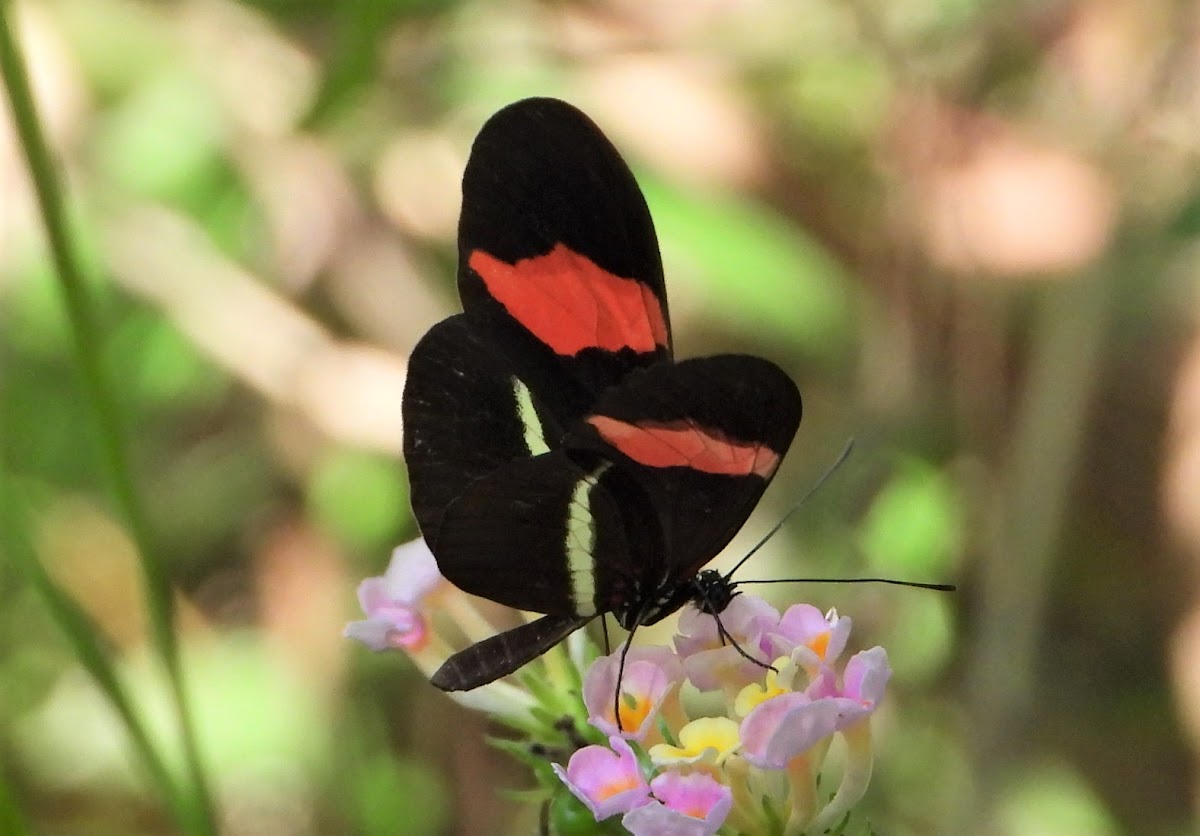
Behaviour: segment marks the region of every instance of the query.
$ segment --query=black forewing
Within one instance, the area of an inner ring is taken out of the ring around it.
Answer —
[[[582,414],[593,399],[632,370],[670,357],[669,318],[660,254],[650,212],[631,172],[612,144],[586,115],[562,101],[533,97],[505,107],[488,120],[475,140],[463,179],[463,201],[459,229],[459,290],[465,311],[499,348],[514,355],[514,362],[526,371],[531,387],[555,407],[564,426]],[[480,249],[509,264],[548,253],[557,245],[565,245],[614,275],[637,280],[654,294],[667,327],[667,347],[649,352],[585,350],[573,357],[560,357],[536,340],[493,298],[469,263],[471,254]]]
[[[607,392],[595,405],[591,414],[610,417],[629,424],[695,426],[732,441],[763,446],[781,460],[791,444],[801,418],[801,399],[795,384],[778,366],[764,359],[741,355],[722,355],[656,366],[633,373],[622,385]],[[659,467],[637,463],[600,437],[591,424],[584,422],[569,431],[564,442],[569,453],[599,455],[616,462],[600,482],[623,508],[640,503],[651,506],[664,546],[630,567],[651,585],[664,577],[690,578],[731,540],[752,512],[775,473],[738,475],[704,472],[688,465]]]
[[[438,545],[442,517],[447,506],[477,480],[516,459],[528,458],[532,453],[513,389],[521,374],[509,366],[505,355],[499,352],[460,314],[435,325],[418,343],[410,357],[402,403],[404,440],[403,451],[409,474],[413,511],[424,537],[439,560],[443,560]],[[559,445],[561,431],[531,392],[547,447]]]

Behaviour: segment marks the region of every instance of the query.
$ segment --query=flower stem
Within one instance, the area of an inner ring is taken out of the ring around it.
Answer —
[[[452,591],[441,596],[440,602],[455,623],[462,631],[470,643],[478,643],[496,634],[497,630],[480,612],[472,600],[465,595]]]
[[[847,745],[847,758],[841,783],[834,797],[813,819],[811,826],[813,832],[820,833],[831,827],[843,818],[853,805],[857,803],[865,793],[872,773],[873,758],[870,721],[866,720],[843,730],[842,735]]]
[[[112,495],[137,548],[154,645],[166,672],[183,746],[191,791],[186,810],[180,811],[191,834],[215,833],[214,815],[185,691],[178,644],[174,629],[174,601],[172,587],[162,564],[154,556],[150,528],[134,485],[128,461],[124,429],[113,393],[102,364],[102,338],[68,231],[65,206],[53,162],[37,116],[24,61],[10,23],[10,2],[0,0],[0,69],[12,112],[15,131],[25,154],[72,333],[74,351],[93,421],[97,429]]]
[[[817,801],[815,777],[813,773],[813,765],[806,753],[792,759],[787,765],[786,772],[790,786],[791,810],[785,829],[785,835],[796,836],[804,832],[812,818],[815,811]]]
[[[734,802],[728,823],[738,832],[749,833],[763,830],[758,800],[751,791],[749,765],[742,757],[735,755],[727,760],[725,766]]]

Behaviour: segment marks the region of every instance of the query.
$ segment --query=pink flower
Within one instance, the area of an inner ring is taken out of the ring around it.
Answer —
[[[807,691],[787,693],[762,702],[749,713],[741,725],[742,755],[755,766],[768,769],[784,769],[791,760],[804,754],[823,739],[857,724],[869,716],[882,696],[890,673],[885,650],[878,647],[855,655],[847,664],[843,684],[840,688],[831,669],[826,668]]]
[[[618,813],[627,813],[649,802],[650,788],[641,772],[636,756],[627,742],[620,737],[612,736],[609,741],[611,749],[596,745],[587,746],[576,751],[571,757],[566,770],[558,764],[552,764],[552,769],[566,785],[591,811],[596,820],[600,821]]]
[[[682,665],[669,647],[635,647],[629,649],[623,674],[620,678],[620,729],[614,713],[621,654],[620,650],[596,660],[587,672],[584,682],[583,695],[590,722],[603,733],[641,741],[653,727],[664,701],[683,678]]]
[[[685,775],[673,771],[663,773],[653,779],[650,786],[657,801],[639,807],[623,816],[622,823],[634,836],[713,836],[723,823],[731,810],[733,801],[731,790],[706,773],[698,772]]]
[[[792,692],[766,701],[750,712],[741,725],[742,755],[753,765],[767,769],[785,769],[792,759],[805,753],[820,741],[836,732],[839,727],[868,713],[852,700],[830,698],[814,700],[803,692]]]
[[[676,650],[683,659],[688,678],[700,691],[711,691],[722,687],[737,688],[762,677],[763,667],[746,658],[729,641],[736,642],[744,652],[768,665],[771,659],[770,646],[764,640],[767,633],[777,626],[780,618],[777,610],[759,597],[747,595],[737,595],[720,615],[721,622],[728,636],[723,642],[714,617],[695,608],[686,608],[679,618],[679,634],[675,639]]]
[[[762,635],[764,631],[775,627],[781,619],[777,610],[764,600],[756,596],[739,594],[734,597],[720,616],[721,622],[728,634],[742,642],[747,642]],[[680,613],[678,628],[679,633],[675,638],[675,648],[680,655],[686,657],[698,652],[719,647],[723,644],[713,615],[689,606]]]
[[[843,674],[842,695],[859,700],[859,702],[872,708],[883,698],[886,686],[892,672],[888,663],[887,654],[884,648],[877,646],[854,655],[848,662]]]
[[[814,606],[807,604],[799,604],[791,607],[785,612],[775,628],[769,631],[768,638],[771,644],[773,656],[790,656],[797,665],[814,674],[820,666],[832,664],[844,650],[852,627],[851,619],[839,616],[835,610],[830,610],[828,614],[823,614]]]
[[[439,572],[435,559],[422,538],[395,548],[385,575],[365,579],[358,588],[358,599],[367,619],[348,623],[342,635],[358,640],[376,652],[394,647],[416,652],[423,648],[429,637],[427,620],[422,612],[422,600],[445,582]]]

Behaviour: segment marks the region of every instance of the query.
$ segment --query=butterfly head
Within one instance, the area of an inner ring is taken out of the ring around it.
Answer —
[[[701,611],[715,616],[723,611],[737,593],[735,585],[719,572],[714,570],[705,570],[686,581],[668,578],[652,590],[635,589],[626,601],[613,610],[613,615],[622,628],[629,630],[656,623],[681,608],[684,604],[691,602]]]

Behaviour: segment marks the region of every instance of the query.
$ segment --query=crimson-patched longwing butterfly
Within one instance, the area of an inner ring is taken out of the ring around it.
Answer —
[[[544,617],[457,652],[431,680],[443,690],[468,690],[512,672],[599,615],[610,614],[627,630],[655,623],[690,601],[715,614],[733,597],[732,583],[713,570],[701,570],[739,531],[779,467],[801,420],[801,397],[791,378],[775,364],[759,357],[730,354],[682,360],[674,359],[666,291],[656,235],[645,200],[624,160],[596,125],[571,104],[534,97],[514,103],[489,118],[474,143],[463,179],[457,282],[464,311],[433,326],[412,352],[403,400],[404,446],[415,516],[444,576],[464,591]]]

